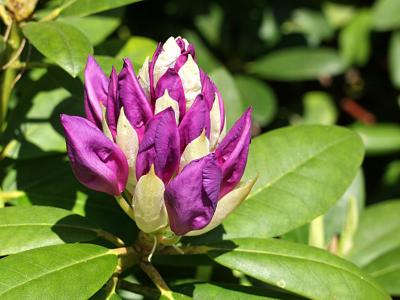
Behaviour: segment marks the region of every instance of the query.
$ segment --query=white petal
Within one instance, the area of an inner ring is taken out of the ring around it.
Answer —
[[[179,120],[179,107],[178,102],[173,99],[169,96],[168,90],[166,89],[163,95],[164,96],[162,96],[156,100],[155,105],[155,114],[156,114],[170,107],[174,110],[175,114],[176,123],[178,124]]]
[[[136,161],[139,145],[137,133],[128,120],[124,112],[124,108],[122,106],[120,113],[118,121],[117,128],[116,143],[121,149],[125,155],[127,159],[129,168],[129,173],[127,185],[127,189],[132,195],[134,187],[136,183],[136,176],[135,172],[136,166]]]
[[[163,45],[163,49],[159,55],[155,63],[154,68],[154,86],[156,86],[158,82],[158,81],[165,72],[170,68],[174,66],[177,59],[180,55],[181,54],[181,50],[180,48],[173,37],[170,37]]]
[[[181,157],[180,166],[180,170],[190,162],[193,160],[206,156],[209,152],[209,142],[205,134],[205,131],[203,130],[199,137],[198,137],[189,143],[186,147]]]
[[[241,182],[236,188],[219,200],[216,210],[212,219],[208,225],[205,228],[198,230],[191,231],[185,235],[190,236],[195,236],[203,234],[215,228],[222,223],[225,218],[232,212],[243,202],[250,192],[257,179],[258,178],[253,179],[248,181],[244,183]]]
[[[184,90],[186,101],[186,107],[187,111],[190,108],[198,94],[202,93],[201,92],[201,88],[200,71],[198,66],[190,54],[188,58],[184,65],[180,69],[178,73],[181,79]]]
[[[153,232],[167,225],[168,221],[166,209],[164,203],[164,192],[165,188],[163,182],[155,173],[153,164],[149,172],[149,173],[140,177],[135,189],[133,199],[133,205],[135,220],[138,227],[144,232],[148,233]]]
[[[149,69],[149,57],[147,56],[141,68],[138,73],[138,80],[146,95],[147,99],[150,99],[150,88]]]
[[[215,93],[215,97],[212,108],[210,112],[210,119],[211,123],[210,130],[210,149],[215,149],[219,139],[221,131],[221,127],[222,123],[221,121],[220,104],[217,93]]]
[[[106,118],[106,109],[102,103],[100,101],[100,105],[102,112],[102,130],[105,136],[111,140],[112,141],[113,141],[113,137],[111,132],[108,126]]]

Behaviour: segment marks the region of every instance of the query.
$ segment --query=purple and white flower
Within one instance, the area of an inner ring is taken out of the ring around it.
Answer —
[[[184,39],[171,37],[163,44],[159,44],[152,58],[147,58],[137,77],[129,60],[124,58],[124,66],[119,74],[113,69],[108,79],[93,57],[89,57],[85,71],[85,106],[86,118],[75,116],[61,115],[61,121],[65,131],[68,153],[74,173],[79,181],[89,188],[117,196],[124,194],[131,206],[136,223],[143,232],[150,233],[169,227],[177,235],[197,235],[215,228],[246,198],[256,180],[240,182],[246,166],[251,135],[251,108],[246,111],[225,136],[226,124],[224,106],[221,95],[213,82],[196,64],[194,47]]]

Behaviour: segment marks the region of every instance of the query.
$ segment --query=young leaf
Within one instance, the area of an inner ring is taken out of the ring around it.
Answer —
[[[365,266],[372,261],[385,253],[394,249],[400,247],[400,220],[399,216],[400,206],[400,200],[392,200],[370,206],[371,207],[366,208],[361,216],[358,228],[354,238],[354,246],[348,256],[349,259],[360,266]]]
[[[31,249],[45,246],[75,242],[89,241],[98,237],[99,230],[94,226],[85,218],[66,210],[52,207],[32,206],[33,207],[18,206],[16,207],[7,207],[0,210],[0,256],[7,255]]]
[[[65,23],[54,21],[48,22],[30,22],[23,26],[23,33],[32,44],[36,48],[45,56],[49,58],[59,65],[72,76],[74,77],[79,74],[86,62],[87,56],[93,53],[93,49],[89,41],[83,33],[73,26]]]
[[[71,2],[73,3],[62,10],[61,16],[78,16],[82,17],[93,14],[108,10],[127,5],[133,3],[141,1],[142,0],[98,0],[94,1],[90,0],[76,0]]]
[[[308,298],[313,299],[372,299],[376,300],[383,299],[390,299],[389,295],[373,280],[366,274],[349,262],[331,254],[323,250],[281,240],[244,238],[231,240],[216,246],[208,253],[215,261],[225,266],[242,272],[257,279]]]
[[[327,211],[341,196],[350,184],[357,173],[363,157],[363,146],[359,137],[350,130],[334,126],[306,125],[301,125],[275,130],[255,138],[252,142],[244,179],[254,178],[258,172],[259,177],[252,191],[245,202],[226,219],[223,225],[227,238],[236,237],[273,237],[285,233],[310,221]]]
[[[324,76],[333,76],[342,73],[345,68],[345,64],[335,50],[327,48],[321,48],[315,49],[298,47],[279,50],[268,55],[248,65],[248,70],[252,73],[256,74],[266,79],[289,81],[314,80]]]
[[[103,286],[113,273],[117,265],[117,256],[113,254],[107,249],[96,245],[86,244],[67,244],[63,245],[50,246],[27,251],[10,256],[0,260],[0,298],[4,300],[25,299],[87,299]]]

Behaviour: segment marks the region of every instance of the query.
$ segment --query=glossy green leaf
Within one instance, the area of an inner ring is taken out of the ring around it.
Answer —
[[[364,143],[367,155],[382,155],[386,154],[400,151],[400,125],[387,123],[388,124],[381,123],[373,125],[354,124],[351,128],[357,132],[361,137]]]
[[[389,66],[390,76],[392,83],[396,88],[400,88],[400,55],[399,57],[400,49],[400,31],[394,31],[391,36],[389,47]]]
[[[333,76],[342,73],[345,68],[345,64],[335,50],[327,48],[322,48],[314,49],[297,47],[299,48],[290,48],[279,50],[265,56],[258,60],[253,62],[248,65],[248,70],[252,73],[256,74],[266,79],[280,80],[285,81],[292,81],[313,80],[325,76]]]
[[[381,284],[391,295],[400,296],[400,247],[386,253],[370,263],[363,268],[367,272],[373,277],[375,278],[377,282]]]
[[[331,254],[323,250],[281,240],[244,238],[228,241],[215,247],[209,254],[217,262],[225,266],[242,272],[257,279],[311,299],[390,299],[389,295],[374,281],[365,273],[349,262]]]
[[[348,256],[349,259],[360,266],[365,266],[372,261],[385,253],[394,249],[400,247],[400,220],[399,216],[400,208],[400,200],[392,200],[370,206],[366,208],[361,216],[358,228],[354,238],[354,245]]]
[[[355,17],[340,33],[339,38],[340,53],[346,63],[350,65],[353,64],[360,66],[364,65],[368,60],[371,51],[370,40],[371,21],[370,12],[367,10],[361,10]]]
[[[92,45],[96,45],[100,43],[106,39],[109,35],[117,29],[121,22],[122,14],[123,16],[124,11],[122,8],[117,10],[113,10],[109,12],[104,13],[91,16],[83,17],[69,16],[71,17],[64,17],[57,19],[60,21],[74,26],[82,32],[88,39]],[[98,29],[101,28],[101,30]]]
[[[360,138],[350,130],[334,126],[300,125],[271,131],[252,140],[245,176],[245,179],[254,178],[258,173],[259,177],[252,191],[245,202],[224,221],[223,226],[228,237],[271,237],[280,235],[304,224],[327,211],[342,195],[355,177],[363,157],[363,147]]]
[[[383,31],[394,29],[400,27],[400,15],[397,13],[400,9],[400,2],[396,0],[378,0],[374,2],[373,11],[373,17],[374,29],[378,30]]]
[[[97,13],[108,10],[127,5],[133,3],[141,1],[142,0],[98,0],[94,1],[90,0],[75,0],[71,1],[71,5],[67,6],[61,13],[62,16],[79,16],[81,17]]]
[[[34,206],[32,207],[7,207],[0,210],[0,256],[7,255],[35,248],[52,245],[75,242],[80,242],[92,240],[98,237],[100,230],[93,225],[85,218],[66,210],[52,207],[44,207]]]
[[[107,249],[96,245],[84,244],[66,244],[40,248],[23,252],[4,258],[0,260],[0,298],[4,300],[27,299],[87,299],[103,286],[113,273],[117,265],[117,256],[113,254]]]
[[[235,77],[235,81],[241,95],[241,99],[243,99],[243,103],[245,107],[252,106],[253,108],[253,120],[261,126],[265,126],[271,122],[275,116],[277,112],[277,101],[276,96],[272,88],[266,83],[262,81],[256,79],[249,76],[239,75]]]
[[[213,70],[209,75],[214,82],[218,88],[221,94],[224,101],[225,106],[225,110],[227,121],[227,129],[229,129],[245,110],[240,95],[239,91],[232,76],[226,69],[222,68],[218,68]]]
[[[49,22],[31,22],[24,25],[23,30],[24,34],[33,45],[36,48],[45,56],[49,58],[59,65],[72,76],[74,77],[79,74],[86,62],[88,55],[93,53],[93,49],[89,41],[83,33],[71,25],[55,21],[51,21]]]

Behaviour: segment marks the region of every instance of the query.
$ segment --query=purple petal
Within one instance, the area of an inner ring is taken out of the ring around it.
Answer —
[[[225,121],[225,117],[224,104],[222,100],[222,97],[216,86],[206,73],[202,70],[200,68],[200,77],[202,85],[202,95],[203,93],[205,99],[208,104],[209,110],[211,110],[213,103],[215,99],[215,93],[217,93],[218,97],[219,105],[220,109],[221,127],[221,132],[223,128]]]
[[[195,160],[188,164],[177,177],[174,178],[167,186],[164,195],[165,202],[168,213],[171,229],[178,235],[183,235],[189,231],[204,228],[211,220],[214,214],[218,200],[222,175],[221,171],[216,161],[214,154],[210,154],[200,159]]]
[[[156,174],[165,182],[169,181],[178,168],[180,159],[179,138],[179,134],[175,119],[175,114],[172,108],[168,108],[155,115],[146,127],[145,133],[139,147],[136,165],[136,175],[138,180],[143,175],[148,173],[152,164],[154,164]]]
[[[108,85],[108,81],[107,77],[102,70],[95,60],[93,56],[89,55],[88,58],[84,73],[84,104],[85,108],[86,118],[92,122],[97,125],[98,129],[102,127],[102,111],[100,105],[101,102],[106,107]]]
[[[124,108],[127,118],[131,124],[136,130],[140,140],[143,135],[146,123],[152,118],[152,110],[150,105],[146,98],[145,94],[139,83],[135,74],[131,63],[129,59],[124,59],[124,65],[119,75],[119,95],[121,103]]]
[[[120,195],[124,189],[127,181],[129,171],[127,161],[125,156],[119,147],[110,140],[91,122],[81,117],[75,116],[61,115],[61,122],[64,128],[66,139],[68,156],[69,156],[73,171],[77,179],[84,185],[92,189],[114,195]]]
[[[114,138],[116,137],[117,123],[120,110],[120,105],[118,95],[118,76],[113,66],[108,89],[107,105],[106,110],[106,112],[107,124]]]
[[[221,187],[221,196],[225,195],[235,187],[239,182],[244,172],[246,166],[251,136],[251,116],[252,110],[250,107],[233,126],[219,145],[215,152],[218,162],[222,170],[223,175],[223,179]]]
[[[167,89],[169,94],[171,98],[177,101],[179,106],[180,119],[182,119],[186,109],[186,103],[184,91],[182,83],[180,78],[178,74],[174,69],[170,68],[158,81],[155,94],[157,99],[162,96]]]
[[[157,60],[159,56],[163,49],[162,47],[162,43],[159,43],[154,53],[151,61],[149,65],[149,73],[150,89],[150,93],[151,99],[155,100],[156,99],[155,95],[154,76],[154,67]]]
[[[209,139],[210,133],[210,118],[208,106],[202,95],[200,93],[196,98],[193,104],[190,108],[186,113],[179,126],[180,139],[181,147],[181,153],[189,143],[199,136],[204,128],[206,131],[206,135]]]

